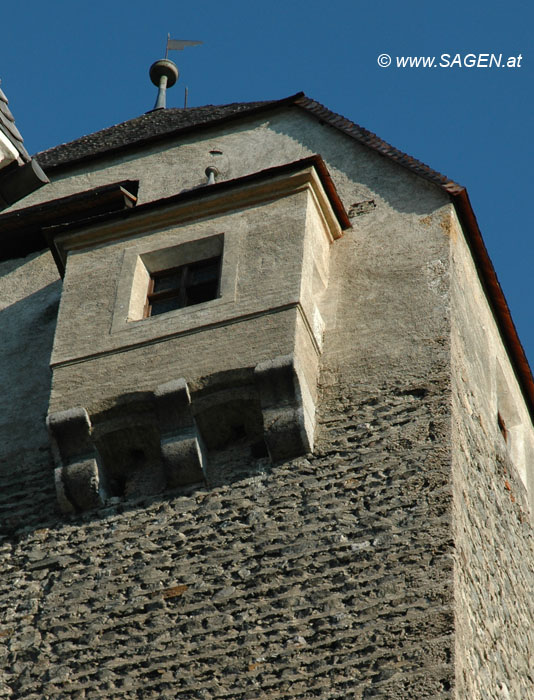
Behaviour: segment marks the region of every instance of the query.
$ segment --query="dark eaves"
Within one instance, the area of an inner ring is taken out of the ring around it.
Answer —
[[[67,223],[73,225],[78,222],[87,221],[102,214],[125,210],[136,205],[139,182],[135,180],[127,180],[97,187],[75,194],[5,213],[0,216],[0,261],[18,257],[23,257],[33,252],[46,248],[47,244],[43,232],[46,228]]]

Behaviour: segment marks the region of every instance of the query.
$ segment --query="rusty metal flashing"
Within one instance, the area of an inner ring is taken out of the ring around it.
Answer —
[[[195,188],[171,196],[148,202],[138,206],[133,209],[124,207],[106,211],[84,218],[80,217],[75,220],[51,223],[44,227],[44,236],[54,256],[59,272],[63,277],[65,270],[64,262],[55,244],[55,238],[67,232],[72,232],[88,226],[101,225],[108,222],[132,216],[141,216],[162,208],[183,204],[208,197],[216,196],[234,189],[244,187],[274,178],[300,172],[313,166],[319,178],[341,229],[345,230],[352,225],[322,158],[318,154],[300,160],[269,168],[241,177]]]
[[[312,114],[321,121],[341,131],[357,141],[382,155],[387,157],[418,175],[423,177],[442,187],[452,186],[459,187],[461,186],[429,166],[394,147],[370,131],[338,114],[333,112],[321,104],[308,97],[302,92],[293,97],[292,103]]]
[[[372,133],[339,115],[335,114],[320,104],[303,95],[295,98],[295,103],[325,122],[347,134],[361,143],[438,186],[450,196],[454,205],[471,251],[480,280],[493,313],[505,347],[510,357],[534,425],[534,380],[530,366],[515,326],[507,303],[480,231],[466,188],[453,181],[427,165],[395,148]]]
[[[456,210],[477,269],[480,280],[493,313],[506,349],[510,357],[534,425],[534,378],[524,350],[520,340],[507,303],[480,231],[466,188],[453,181],[427,165],[395,148],[372,133],[341,116],[334,113],[301,93],[293,102],[323,121],[377,152],[438,186],[450,196]]]
[[[288,107],[296,106],[310,113],[323,122],[341,131],[364,145],[393,160],[404,167],[442,187],[459,185],[429,166],[390,145],[375,134],[327,108],[318,102],[308,97],[302,91],[285,98],[262,102],[227,105],[230,111],[222,116],[218,116],[218,111],[224,107],[215,107],[161,110],[165,117],[170,117],[173,113],[190,114],[193,120],[195,111],[202,112],[201,121],[195,121],[140,138],[136,137],[134,133],[127,141],[111,147],[105,143],[108,139],[103,140],[101,149],[81,155],[74,154],[61,163],[46,162],[56,153],[67,152],[94,136],[118,130],[126,132],[130,129],[134,132],[137,120],[150,118],[153,112],[68,143],[37,154],[34,158],[41,159],[48,172],[58,172],[96,159],[107,158],[121,152],[148,146],[173,138],[223,124],[245,119]],[[212,109],[214,117],[205,119],[204,112]],[[157,111],[155,119],[159,118]]]

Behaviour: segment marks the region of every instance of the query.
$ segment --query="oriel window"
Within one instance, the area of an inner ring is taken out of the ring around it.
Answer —
[[[154,316],[174,310],[216,299],[219,294],[221,255],[207,259],[152,273],[150,278],[146,309],[146,316]]]

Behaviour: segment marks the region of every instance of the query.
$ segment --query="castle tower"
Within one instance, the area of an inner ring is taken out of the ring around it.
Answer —
[[[534,383],[464,188],[300,93],[279,101],[179,109],[160,109],[37,155],[52,183],[0,215],[3,385],[9,388],[0,419],[1,540],[0,645],[3,660],[0,698],[403,698],[529,698],[534,686],[530,660],[534,643],[532,519]]]

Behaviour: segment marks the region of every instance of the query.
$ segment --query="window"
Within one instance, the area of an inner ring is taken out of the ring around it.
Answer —
[[[185,264],[180,266],[151,273],[145,311],[145,316],[154,316],[178,309],[216,299],[219,294],[221,256],[210,258]]]

